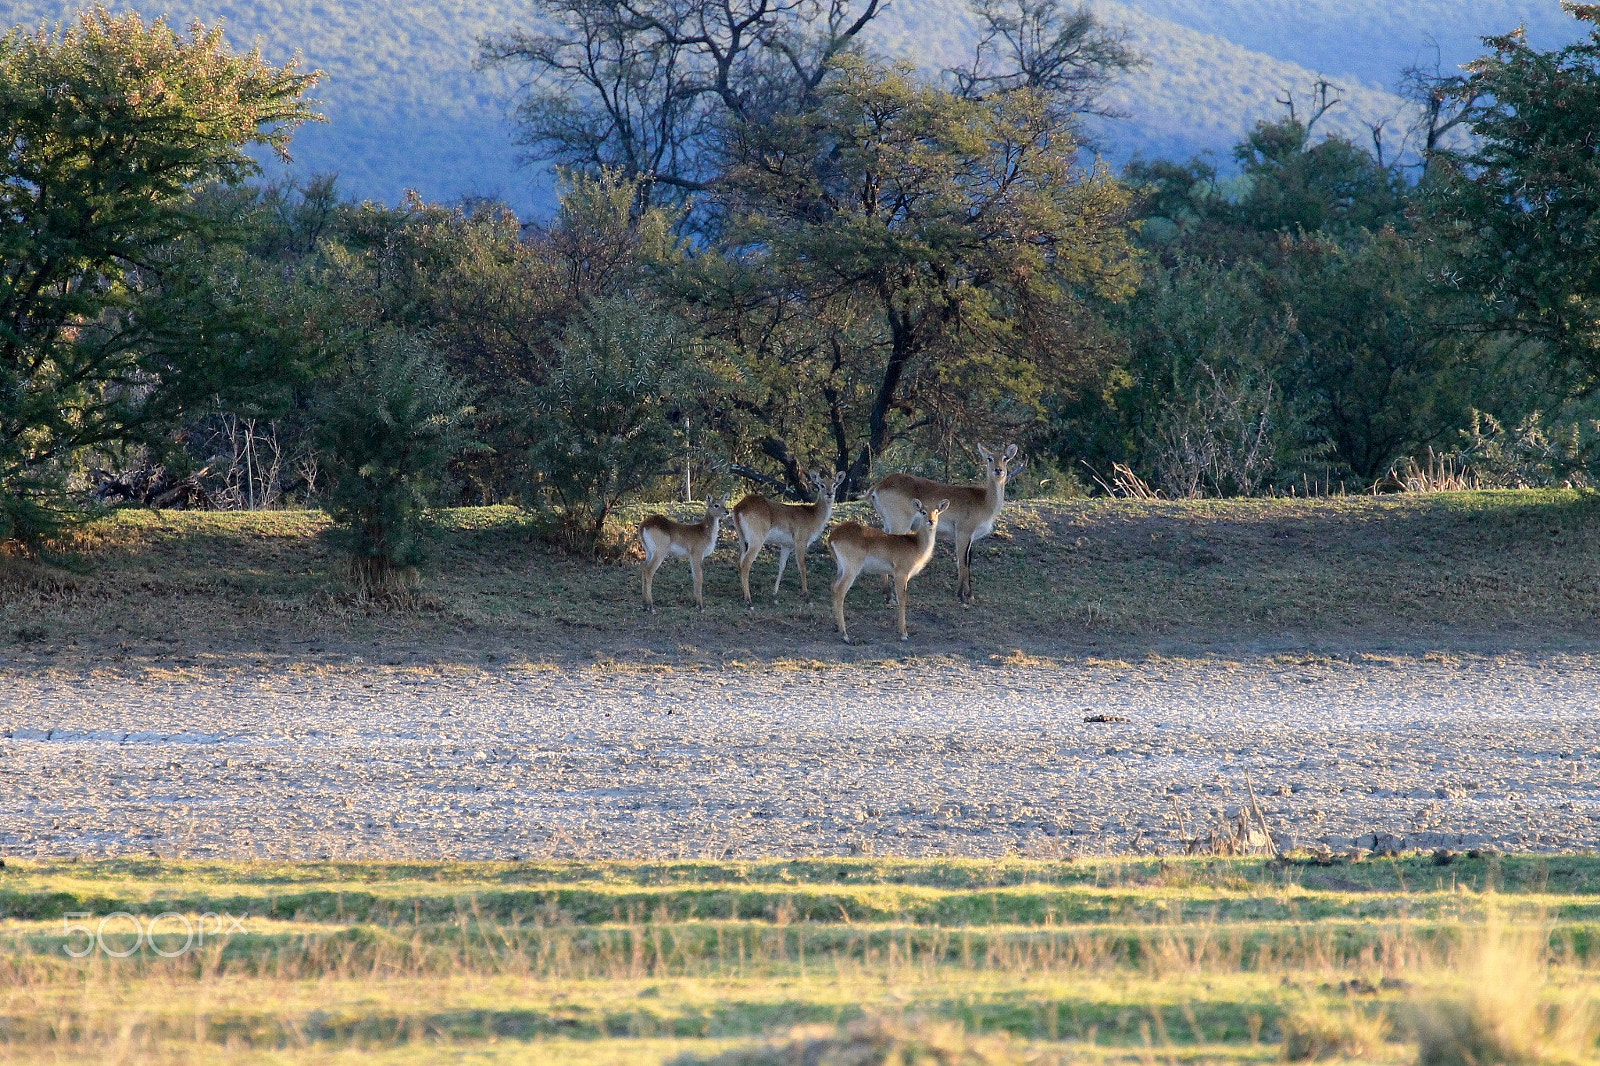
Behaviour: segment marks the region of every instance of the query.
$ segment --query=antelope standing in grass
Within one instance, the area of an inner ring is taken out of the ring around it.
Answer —
[[[904,533],[910,530],[916,513],[916,499],[948,498],[950,510],[938,527],[938,538],[954,542],[959,581],[958,594],[963,603],[970,603],[972,597],[971,566],[972,543],[990,535],[1005,501],[1004,494],[1008,479],[1025,465],[1025,460],[1013,462],[1018,450],[1015,444],[1009,445],[1001,456],[992,454],[980,444],[978,450],[985,465],[985,483],[980,486],[948,484],[907,474],[892,474],[882,479],[869,495],[887,533]]]
[[[660,515],[650,515],[641,523],[640,536],[646,555],[643,570],[643,595],[645,606],[652,614],[656,613],[653,598],[653,578],[660,567],[670,556],[688,558],[692,574],[694,598],[697,608],[703,610],[703,562],[715,550],[720,532],[720,521],[729,514],[727,502],[713,498],[707,501],[705,517],[698,523],[677,522]]]
[[[795,554],[800,576],[802,599],[810,602],[806,556],[809,548],[822,534],[831,518],[835,497],[846,476],[842,471],[830,480],[821,472],[812,472],[810,479],[817,492],[816,502],[799,504],[776,503],[760,495],[748,495],[733,509],[732,519],[740,540],[739,570],[742,589],[747,607],[754,610],[750,588],[750,574],[754,561],[767,543],[776,545],[779,552],[779,565],[773,589],[773,599],[775,604],[790,552]]]
[[[908,640],[906,621],[907,586],[910,579],[922,571],[931,558],[942,514],[950,507],[950,500],[944,500],[930,512],[919,499],[913,499],[913,531],[902,534],[883,532],[853,521],[840,524],[829,536],[828,545],[836,561],[838,573],[832,587],[834,613],[838,629],[845,642],[850,643],[844,612],[845,597],[858,576],[864,572],[886,573],[892,585],[897,606],[900,640]]]

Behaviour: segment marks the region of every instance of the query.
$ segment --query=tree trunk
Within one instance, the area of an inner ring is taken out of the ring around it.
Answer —
[[[785,442],[775,437],[769,436],[762,439],[760,445],[762,453],[782,465],[789,488],[788,494],[798,499],[809,501],[810,497],[806,487],[804,472],[800,468],[798,462]]]
[[[909,321],[891,308],[887,316],[891,333],[891,352],[869,415],[868,442],[850,468],[849,484],[854,488],[863,487],[870,474],[873,461],[885,452],[890,441],[888,416],[896,405],[900,386],[915,351],[914,331]]]

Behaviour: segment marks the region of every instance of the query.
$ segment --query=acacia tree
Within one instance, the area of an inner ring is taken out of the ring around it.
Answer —
[[[1105,26],[1085,4],[1068,12],[1058,0],[973,0],[972,5],[982,30],[969,63],[950,71],[960,95],[976,100],[1026,89],[1045,97],[1052,121],[1071,130],[1083,141],[1080,119],[1087,115],[1111,117],[1115,114],[1103,104],[1102,95],[1120,74],[1140,65],[1144,60],[1127,44],[1125,32]]]
[[[804,496],[806,467],[824,459],[860,483],[887,447],[902,440],[945,447],[981,427],[1020,427],[1036,416],[1042,391],[1065,384],[1101,353],[1085,326],[1090,299],[1121,294],[1133,274],[1119,186],[1078,166],[1077,122],[1100,111],[1099,92],[1134,56],[1084,9],[1068,10],[1055,0],[976,0],[982,43],[949,92],[865,59],[860,36],[883,6],[880,0],[542,0],[540,26],[484,41],[485,61],[517,64],[530,75],[522,109],[523,139],[538,159],[619,175],[635,185],[638,216],[655,199],[695,197],[690,223],[703,239],[667,273],[672,295],[728,360],[736,386],[718,399],[717,429],[735,444],[735,473]]]
[[[762,286],[776,302],[810,308],[809,321],[826,326],[805,349],[811,378],[821,380],[836,464],[858,486],[891,444],[945,431],[966,433],[1032,420],[1045,390],[1066,383],[1094,354],[1083,323],[1089,301],[1124,297],[1137,279],[1125,189],[1102,172],[1079,166],[1076,146],[1051,113],[1048,96],[1025,88],[979,100],[920,84],[910,72],[844,56],[814,109],[745,133],[750,141],[723,187],[730,256],[765,275]]]
[[[126,442],[165,422],[196,396],[241,385],[276,366],[269,335],[239,324],[220,345],[179,329],[150,297],[160,291],[163,273],[181,272],[188,244],[202,244],[207,220],[189,208],[194,191],[213,182],[235,182],[260,171],[246,149],[261,145],[285,157],[292,128],[314,116],[303,96],[317,78],[292,62],[276,68],[256,53],[234,54],[216,30],[196,24],[186,36],[135,15],[115,17],[98,7],[57,30],[13,30],[0,38],[0,409],[0,540],[37,538],[58,512],[66,465],[82,448]]]
[[[1543,346],[1556,370],[1582,389],[1593,389],[1600,380],[1600,172],[1594,132],[1600,121],[1600,5],[1565,3],[1564,7],[1577,19],[1593,26],[1589,38],[1555,51],[1538,51],[1520,31],[1487,40],[1492,52],[1469,65],[1467,78],[1457,87],[1474,137],[1470,151],[1440,154],[1433,167],[1432,235],[1452,254],[1437,276],[1447,290],[1466,295],[1457,324],[1479,331],[1506,333]]]
[[[617,171],[637,187],[641,209],[655,198],[706,190],[723,165],[724,136],[730,125],[765,121],[779,113],[806,107],[825,79],[834,59],[852,48],[859,34],[884,7],[881,0],[543,0],[537,26],[486,37],[481,43],[482,62],[519,68],[528,76],[525,95],[517,110],[521,140],[535,160],[592,172]]]

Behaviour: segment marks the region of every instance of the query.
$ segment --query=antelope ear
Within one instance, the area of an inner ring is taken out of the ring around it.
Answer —
[[[976,446],[980,455],[986,462],[992,460],[992,455],[981,443],[977,443]]]
[[[914,498],[912,502],[914,507],[919,510],[924,510],[923,502],[918,498]]]
[[[1008,446],[1004,453],[1004,459],[1008,462],[1015,457],[1018,451],[1018,445],[1014,443]]]
[[[936,510],[941,513],[947,510],[950,505],[950,501],[947,499],[941,501]]]

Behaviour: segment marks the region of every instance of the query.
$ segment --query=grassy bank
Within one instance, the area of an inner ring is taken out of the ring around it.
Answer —
[[[0,870],[0,1061],[249,1061],[660,1063],[683,1055],[696,1062],[811,1024],[828,1036],[870,1017],[878,1028],[988,1048],[992,1061],[1269,1062],[1315,1038],[1339,1061],[1410,1062],[1431,1019],[1489,1011],[1545,1041],[1540,1061],[1579,1061],[1595,1051],[1592,1030],[1567,1023],[1600,974],[1600,859],[1461,857],[1445,867],[1421,857],[1328,866],[1217,859],[1069,863],[842,860],[737,863],[401,864],[17,863]],[[1485,1006],[1472,991],[1487,964],[1516,1002]],[[137,944],[131,931],[164,913],[152,942]],[[211,932],[203,946],[185,932],[202,925]]]
[[[1600,635],[1600,495],[1525,491],[1327,499],[1150,503],[1106,500],[1009,504],[996,532],[975,553],[976,606],[956,604],[954,561],[945,545],[911,591],[912,654],[970,656],[1116,654],[1249,646],[1280,650],[1591,647]],[[877,586],[863,581],[851,596],[852,627],[863,647],[845,650],[834,637],[826,600],[833,564],[820,547],[811,555],[813,605],[801,605],[792,564],[777,607],[768,600],[747,613],[739,597],[731,533],[708,568],[705,614],[690,607],[688,567],[671,563],[656,581],[660,616],[642,614],[634,561],[599,565],[542,548],[529,517],[511,508],[446,510],[435,517],[437,555],[413,608],[377,607],[349,594],[319,512],[214,513],[122,511],[75,531],[46,564],[0,561],[0,656],[28,659],[85,656],[201,663],[246,652],[299,656],[377,654],[395,661],[513,659],[564,662],[606,659],[710,662],[873,658],[902,654]],[[770,588],[776,558],[758,564],[754,579]],[[851,505],[840,515],[863,517],[864,505]]]

